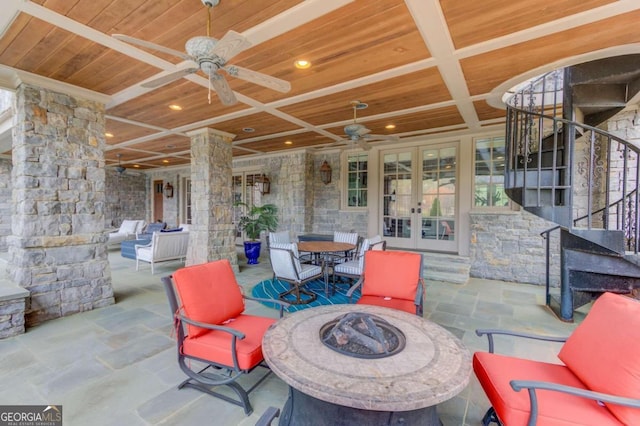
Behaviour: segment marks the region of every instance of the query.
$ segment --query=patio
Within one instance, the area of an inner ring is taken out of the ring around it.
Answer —
[[[182,266],[178,261],[159,264],[153,276],[147,267],[136,273],[135,261],[121,257],[120,250],[113,248],[109,254],[116,305],[46,322],[30,329],[25,334],[5,340],[0,346],[2,387],[0,397],[3,404],[62,404],[65,425],[179,425],[253,425],[263,411],[270,406],[282,407],[287,397],[287,386],[273,374],[249,396],[255,412],[247,418],[242,409],[191,389],[178,390],[176,386],[185,378],[177,365],[169,309],[159,278]],[[544,287],[471,278],[466,285],[426,281],[425,317],[445,327],[462,340],[471,351],[486,350],[486,342],[475,335],[475,328],[507,328],[567,336],[584,317],[579,311],[576,315],[576,324],[562,323],[544,308]],[[440,417],[446,426],[477,425],[489,405],[473,374],[470,385],[455,398],[437,407]],[[497,340],[497,350],[502,353],[554,361],[559,344],[518,342],[517,348],[510,339]],[[240,272],[236,277],[248,295],[254,284],[271,277],[271,268],[263,253],[260,265],[248,266],[239,249]],[[251,313],[277,317],[277,311],[249,301],[246,309]]]

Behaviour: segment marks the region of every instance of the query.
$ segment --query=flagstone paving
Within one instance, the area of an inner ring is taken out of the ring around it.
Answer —
[[[287,399],[287,385],[273,374],[249,395],[255,412],[247,417],[241,408],[191,389],[178,390],[177,385],[185,378],[177,363],[169,310],[160,278],[182,266],[180,262],[169,262],[158,265],[154,276],[148,268],[135,272],[135,261],[121,257],[118,248],[109,253],[116,304],[92,311],[50,321],[28,329],[25,334],[0,341],[0,404],[63,404],[64,426],[105,425],[253,425],[264,410],[271,406],[282,407]],[[567,336],[585,315],[578,313],[574,324],[560,322],[544,307],[544,287],[471,278],[465,285],[440,282],[427,282],[425,317],[448,329],[472,351],[486,350],[486,342],[474,335],[475,328],[508,328]],[[456,397],[437,407],[445,426],[478,425],[489,403],[473,375],[470,384]],[[498,351],[557,362],[558,343],[514,343],[511,337],[496,340]],[[272,276],[268,260],[263,258],[259,265],[248,266],[240,253],[240,272],[236,277],[248,296],[253,285]],[[277,318],[277,311],[251,301],[247,303],[247,312]],[[251,383],[256,377],[243,377],[243,383]]]

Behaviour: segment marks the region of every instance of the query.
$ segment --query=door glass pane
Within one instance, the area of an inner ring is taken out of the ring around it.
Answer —
[[[411,227],[410,214],[412,202],[412,157],[411,153],[384,154],[383,161],[383,233],[385,237],[400,238],[411,238]]]
[[[456,180],[457,155],[455,147],[427,149],[422,150],[422,195],[421,199],[422,221],[421,238],[431,240],[454,240],[455,236]]]

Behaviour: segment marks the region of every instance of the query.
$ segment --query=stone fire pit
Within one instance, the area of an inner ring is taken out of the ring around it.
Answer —
[[[263,354],[272,371],[290,385],[290,397],[280,417],[280,425],[307,425],[394,424],[402,420],[408,424],[440,424],[436,412],[436,405],[451,398],[463,390],[468,383],[471,371],[471,354],[455,336],[436,324],[405,312],[380,307],[361,305],[335,305],[306,309],[289,315],[275,323],[266,333],[263,342]],[[399,330],[406,340],[404,348],[381,358],[358,358],[341,353],[325,345],[326,331],[339,317],[352,312],[374,315]]]

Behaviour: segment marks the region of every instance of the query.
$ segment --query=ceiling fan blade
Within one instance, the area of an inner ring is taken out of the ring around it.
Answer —
[[[241,34],[230,29],[215,45],[210,53],[211,56],[216,55],[225,61],[227,61],[234,56],[251,46],[251,42]]]
[[[188,54],[150,42],[121,34],[112,34],[112,37],[125,42],[147,48],[166,53],[183,59],[190,60],[192,59]]]
[[[361,139],[363,138],[356,140],[357,145],[364,150],[367,151],[371,149],[371,147],[366,141],[366,139]]]
[[[237,78],[268,88],[284,93],[291,91],[291,84],[287,81],[241,67],[235,66],[227,66],[222,68],[230,75]]]
[[[194,68],[193,66],[187,68],[181,69],[170,73],[153,80],[141,84],[141,87],[148,88],[156,88],[164,85],[174,81],[187,75],[197,72],[199,68],[198,69],[197,64]]]
[[[371,131],[371,130],[363,126],[362,126],[358,128],[356,132],[357,135],[362,136],[369,134]]]
[[[214,72],[210,77],[210,81],[211,85],[216,92],[222,104],[227,105],[232,105],[237,103],[237,99],[233,91],[224,77]]]

